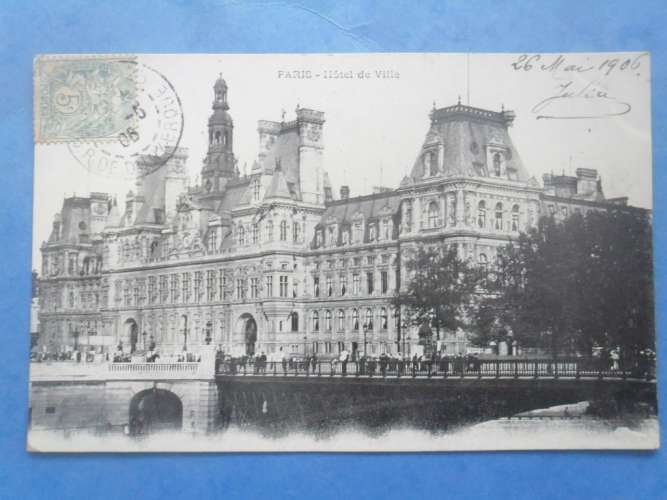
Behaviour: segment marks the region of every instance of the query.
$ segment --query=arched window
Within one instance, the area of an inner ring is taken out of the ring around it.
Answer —
[[[381,308],[380,317],[380,326],[381,330],[387,330],[388,326],[388,318],[387,309],[384,307]]]
[[[215,140],[216,144],[220,144],[222,135],[220,131],[216,131],[215,136]]]
[[[273,223],[270,219],[267,223],[266,228],[266,238],[269,242],[273,240]]]
[[[287,239],[287,222],[283,219],[280,224],[280,240],[282,241],[286,241]]]
[[[258,243],[259,233],[259,229],[257,223],[253,224],[251,230],[252,237],[252,241],[253,245]]]
[[[328,332],[332,330],[332,314],[330,310],[326,310],[325,317],[325,328]]]
[[[503,208],[502,203],[498,202],[495,207],[495,226],[494,226],[496,230],[502,230],[503,228]]]
[[[373,313],[371,308],[367,308],[366,311],[365,319],[365,323],[364,324],[367,330],[373,330]]]
[[[300,240],[300,224],[297,222],[293,222],[293,241],[297,244]]]
[[[319,332],[319,315],[318,311],[313,311],[312,318],[312,331],[315,332]]]
[[[486,225],[486,205],[484,200],[483,200],[479,202],[478,207],[478,220],[477,220],[479,228],[484,228]]]
[[[342,332],[346,331],[345,330],[345,313],[343,309],[339,309],[338,312],[338,330]]]
[[[515,204],[512,209],[512,216],[511,227],[512,231],[519,231],[519,205]]]
[[[299,316],[297,312],[292,312],[291,315],[291,331],[293,332],[297,332],[299,328]]]
[[[359,312],[356,308],[352,310],[352,327],[353,331],[358,331],[359,329]]]
[[[239,227],[238,236],[238,241],[240,246],[246,245],[245,244],[245,228],[242,226]]]
[[[500,153],[495,153],[493,156],[493,164],[494,174],[497,178],[501,176],[501,157]]]
[[[433,201],[428,206],[428,228],[434,228],[438,227],[438,216],[439,208],[437,202]]]

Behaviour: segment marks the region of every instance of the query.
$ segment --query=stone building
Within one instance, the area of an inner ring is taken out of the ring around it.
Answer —
[[[406,282],[404,259],[420,243],[455,245],[460,256],[484,266],[494,266],[497,250],[548,213],[562,218],[573,212],[626,203],[627,199],[605,199],[596,170],[578,168],[576,177],[545,175],[542,186],[529,174],[507,131],[516,117],[509,111],[494,112],[460,104],[433,110],[425,124],[426,134],[411,171],[396,189],[378,189],[372,194],[353,197],[345,185],[335,195],[324,167],[324,112],[297,107],[294,121],[258,121],[258,155],[248,175],[240,175],[234,153],[233,126],[226,83],[221,77],[214,84],[213,111],[208,122],[208,151],[201,170],[201,186],[187,187],[187,150],[178,148],[168,159],[145,157],[138,162],[136,189],[128,193],[122,208],[111,195],[99,193],[65,199],[61,213],[55,215],[52,232],[41,248],[43,264],[40,283],[40,344],[50,349],[88,345],[110,350],[121,344],[124,351],[143,351],[155,345],[162,353],[196,349],[205,344],[219,345],[232,353],[278,352],[333,356],[345,348],[352,353],[408,352],[418,342],[417,327],[403,325],[389,303],[397,288]],[[447,333],[441,346],[450,352],[462,352],[466,345],[465,331]]]

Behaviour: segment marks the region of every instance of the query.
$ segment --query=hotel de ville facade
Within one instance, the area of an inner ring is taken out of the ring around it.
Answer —
[[[334,192],[324,168],[326,127],[324,112],[297,107],[294,121],[258,121],[259,151],[249,175],[239,175],[234,154],[234,127],[229,111],[227,83],[221,78],[214,83],[213,110],[208,121],[208,150],[197,187],[188,187],[187,150],[178,148],[167,160],[145,157],[137,164],[136,190],[127,194],[123,208],[111,194],[99,193],[65,199],[61,212],[55,215],[51,235],[42,245],[42,267],[39,283],[39,348],[53,350],[92,346],[104,350],[144,351],[153,347],[164,353],[196,350],[207,343],[236,354],[259,352],[313,353],[326,358],[346,349],[354,356],[365,351],[370,355],[411,351],[418,342],[417,327],[403,324],[390,303],[398,288],[407,284],[405,263],[412,250],[421,243],[456,245],[459,256],[483,266],[494,266],[497,251],[547,213],[563,218],[576,211],[598,210],[610,205],[626,205],[626,198],[605,199],[596,170],[579,168],[574,176],[545,174],[541,184],[527,172],[507,130],[516,116],[510,111],[493,112],[460,104],[433,110],[424,117],[425,139],[420,149],[416,143],[414,167],[396,189],[376,189],[373,194],[352,197],[346,185]],[[450,353],[463,352],[467,344],[465,331],[446,333],[440,346]]]

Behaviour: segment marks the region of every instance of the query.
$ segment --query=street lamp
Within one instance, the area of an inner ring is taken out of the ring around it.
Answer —
[[[368,322],[364,322],[362,326],[363,333],[364,339],[364,357],[368,356],[367,355],[367,336],[366,338],[368,327],[369,327]]]

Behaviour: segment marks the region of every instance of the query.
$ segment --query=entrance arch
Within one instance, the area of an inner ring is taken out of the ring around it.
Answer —
[[[129,413],[130,431],[130,435],[142,435],[160,431],[171,430],[179,430],[182,428],[183,416],[183,406],[179,397],[175,394],[167,390],[155,388],[151,388],[137,393],[132,399],[130,403]]]
[[[123,342],[124,346],[129,346],[129,352],[134,353],[137,349],[138,346],[139,330],[137,323],[134,319],[130,318],[125,321],[124,326],[124,333]]]
[[[245,347],[244,351],[246,355],[250,356],[255,353],[257,338],[257,324],[253,316],[249,313],[245,313],[240,316],[238,323],[238,330],[243,340],[244,346]]]

